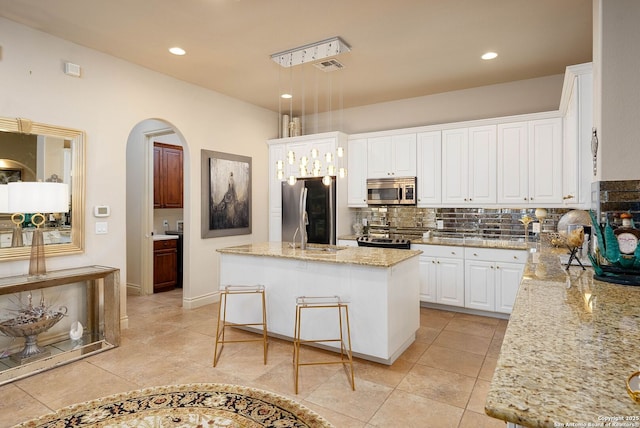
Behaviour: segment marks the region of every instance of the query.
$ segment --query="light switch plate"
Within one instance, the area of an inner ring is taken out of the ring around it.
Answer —
[[[95,233],[98,234],[107,234],[108,232],[108,223],[106,222],[96,222],[95,225]]]
[[[437,229],[441,230],[442,229],[444,228],[444,224],[443,220],[437,220],[436,225],[437,225]]]
[[[536,222],[532,223],[532,229],[533,233],[540,233],[541,231],[541,224],[539,222]]]

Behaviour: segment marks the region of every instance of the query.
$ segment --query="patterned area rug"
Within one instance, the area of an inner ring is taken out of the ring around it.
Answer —
[[[49,428],[76,427],[109,427],[128,428],[132,427],[231,428],[284,427],[333,428],[331,424],[316,413],[294,401],[282,396],[258,389],[234,385],[220,384],[185,384],[150,388],[118,394],[70,406],[53,413],[15,426],[20,428],[45,427]]]

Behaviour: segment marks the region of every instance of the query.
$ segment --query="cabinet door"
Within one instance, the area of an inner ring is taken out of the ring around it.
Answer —
[[[468,201],[473,204],[496,204],[496,178],[497,180],[496,165],[497,156],[496,149],[496,125],[485,126],[469,128],[469,157],[468,161],[469,169],[469,179],[468,188],[469,190]]]
[[[557,204],[562,203],[562,125],[560,118],[529,121],[529,128],[528,149],[529,157],[529,202],[535,204],[550,203]]]
[[[437,276],[437,303],[453,306],[464,307],[464,264],[462,259],[456,259],[440,258],[436,260]]]
[[[407,134],[405,135],[392,136],[392,164],[391,175],[397,177],[416,177],[416,134]]]
[[[437,294],[437,289],[436,258],[428,256],[420,255],[419,257],[420,293],[420,300],[422,301],[435,303],[437,300],[436,296]]]
[[[497,129],[497,202],[503,204],[517,204],[521,205],[528,202],[528,126],[527,122],[513,122],[515,123],[499,124]]]
[[[441,161],[442,157],[441,146],[441,131],[423,133],[417,134],[417,193],[418,195],[417,206],[421,207],[440,204],[442,197],[442,176]]]
[[[154,292],[169,290],[174,288],[177,283],[177,276],[178,272],[177,265],[177,249],[175,246],[172,248],[163,249],[154,251]]]
[[[578,107],[578,96],[576,88],[578,77],[573,78],[572,88],[567,105],[567,109],[563,121],[563,204],[567,206],[574,206],[578,204],[579,168],[579,160],[578,137],[579,130]]]
[[[442,197],[443,203],[454,204],[458,206],[467,204],[468,196],[468,132],[467,128],[462,129],[446,130],[442,131],[442,178],[443,192]]]
[[[163,175],[164,201],[163,206],[166,208],[183,208],[183,153],[182,149],[167,148],[165,147],[162,154],[163,162]]]
[[[510,263],[497,263],[495,273],[496,277],[495,312],[511,313],[522,278],[524,270],[524,264]]]
[[[465,262],[465,307],[470,308],[488,311],[495,311],[495,268],[493,262],[472,260]]]
[[[366,187],[367,171],[367,139],[358,139],[348,141],[348,171],[347,175],[348,187],[348,207],[367,207],[367,191]]]
[[[153,178],[154,176],[153,186],[154,208],[162,208],[163,203],[162,190],[162,148],[154,145],[153,150],[153,165],[154,171]]]
[[[367,178],[387,178],[391,177],[393,146],[392,139],[389,135],[384,137],[368,138],[367,149]]]

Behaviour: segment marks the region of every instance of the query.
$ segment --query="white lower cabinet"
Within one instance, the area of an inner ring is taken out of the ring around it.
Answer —
[[[511,313],[522,277],[527,256],[526,250],[510,250],[475,248],[465,248],[465,307],[492,312]]]
[[[420,285],[420,297],[422,301],[437,303],[452,306],[464,306],[464,270],[463,247],[430,245],[412,245],[412,249],[422,250],[424,252],[419,257]]]
[[[418,245],[410,246],[414,249],[424,251],[419,257],[420,291],[420,301],[499,313],[511,313],[527,259],[527,250],[519,250],[433,245]]]

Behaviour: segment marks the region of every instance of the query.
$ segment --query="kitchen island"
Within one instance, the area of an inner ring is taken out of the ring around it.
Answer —
[[[591,426],[640,426],[640,404],[635,403],[626,392],[626,379],[640,368],[640,359],[637,354],[640,344],[640,287],[619,285],[593,280],[593,270],[571,267],[568,272],[560,265],[558,254],[567,250],[543,248],[537,253],[531,253],[510,319],[485,405],[485,412],[493,417],[508,421],[510,426],[544,427]]]
[[[307,249],[291,248],[289,243],[265,242],[218,249],[220,256],[220,284],[247,285],[262,284],[266,287],[267,313],[267,329],[269,335],[291,340],[294,331],[296,296],[339,296],[348,302],[353,354],[358,357],[386,364],[392,364],[397,358],[415,339],[415,334],[419,327],[419,277],[418,256],[421,251],[409,250],[309,245]],[[252,322],[246,319],[260,319],[260,302],[250,300],[247,296],[233,296],[246,300],[240,304],[230,302],[226,319],[231,322]],[[320,320],[310,320],[302,326],[304,331],[315,337],[335,337],[337,329],[337,316],[325,316]],[[338,350],[333,344],[327,344],[327,348]]]

